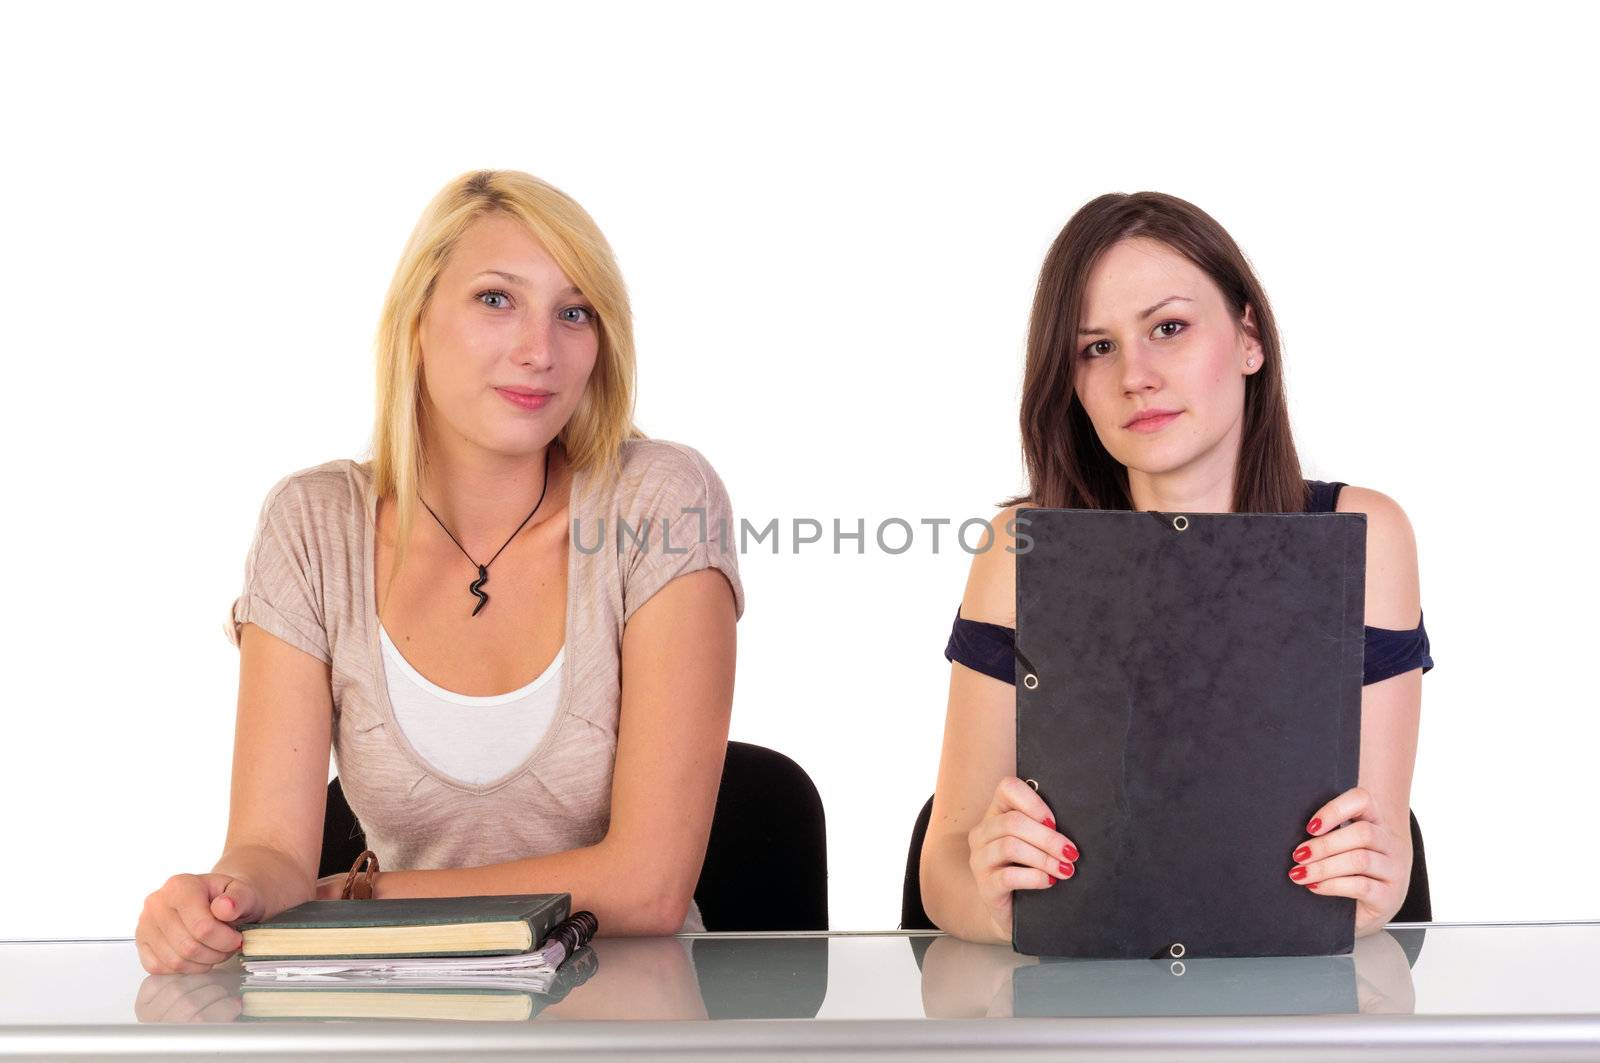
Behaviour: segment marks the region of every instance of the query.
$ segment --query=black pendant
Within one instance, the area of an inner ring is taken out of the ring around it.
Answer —
[[[480,588],[489,581],[486,566],[478,565],[479,578],[470,585],[470,592],[480,600],[471,615],[475,616],[488,604],[489,595]]]

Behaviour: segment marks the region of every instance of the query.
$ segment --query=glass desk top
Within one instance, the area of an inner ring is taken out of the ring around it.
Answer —
[[[861,1059],[894,1051],[978,1057],[1086,1052],[1105,1058],[1181,1057],[1186,1053],[1277,1056],[1313,1046],[1318,1057],[1407,1058],[1600,1058],[1600,922],[1580,923],[1394,926],[1340,957],[1107,961],[1044,960],[925,932],[725,935],[599,940],[573,958],[551,993],[421,993],[401,988],[269,999],[243,985],[238,958],[206,975],[146,975],[131,941],[0,941],[0,1057],[235,1055],[263,1060],[297,1053],[424,1058],[521,1053],[601,1059],[652,1053]]]

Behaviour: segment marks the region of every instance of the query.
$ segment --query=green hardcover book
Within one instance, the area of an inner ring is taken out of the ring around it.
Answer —
[[[369,900],[316,900],[303,903],[260,923],[240,925],[243,959],[357,959],[392,956],[412,957],[509,955],[530,951],[569,914],[570,893]]]

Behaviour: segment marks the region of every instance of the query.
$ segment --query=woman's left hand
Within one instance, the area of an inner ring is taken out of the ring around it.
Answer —
[[[1291,880],[1321,895],[1349,897],[1356,901],[1356,935],[1365,935],[1385,925],[1401,907],[1409,885],[1410,857],[1389,827],[1376,801],[1368,791],[1358,786],[1343,793],[1318,810],[1306,827],[1311,837],[1292,852]]]

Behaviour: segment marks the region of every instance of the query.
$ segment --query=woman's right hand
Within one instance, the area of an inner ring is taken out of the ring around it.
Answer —
[[[999,934],[1009,942],[1012,934],[1012,893],[1018,889],[1042,889],[1073,876],[1079,852],[1071,840],[1057,831],[1052,813],[1041,797],[1020,778],[1006,777],[997,785],[991,804],[980,822],[969,833],[970,865],[981,898]]]
[[[216,872],[198,875],[176,874],[146,898],[137,926],[135,941],[143,966],[150,974],[191,974],[207,972],[240,950],[243,936],[230,923],[259,921],[265,915],[259,893],[245,878]]]

